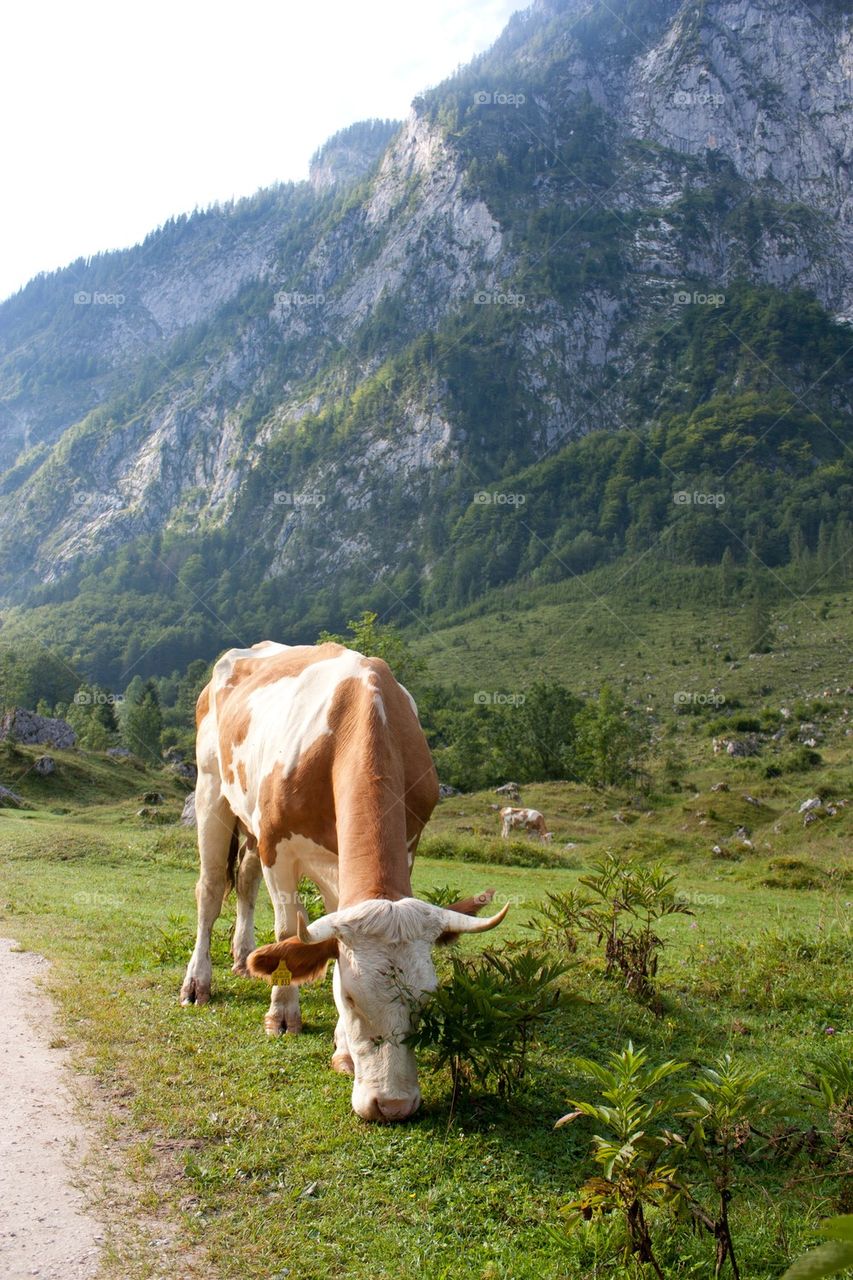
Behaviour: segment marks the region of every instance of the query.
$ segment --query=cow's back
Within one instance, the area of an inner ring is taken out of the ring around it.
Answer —
[[[382,804],[382,825],[396,845],[392,829],[403,814],[404,841],[422,828],[437,800],[437,780],[413,701],[383,662],[332,643],[316,646],[288,646],[266,642],[247,650],[231,649],[218,661],[198,706],[198,769],[217,773],[232,812],[258,841],[262,859],[274,861],[277,845],[297,834],[337,855],[339,844],[339,807],[365,809],[367,826],[376,819],[370,808]],[[389,790],[402,802],[401,814],[391,814],[387,801]]]

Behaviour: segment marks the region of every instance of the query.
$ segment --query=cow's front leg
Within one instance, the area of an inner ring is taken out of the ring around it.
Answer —
[[[299,1034],[302,1030],[302,1023],[298,987],[291,985],[273,986],[270,1006],[264,1020],[265,1029],[268,1035],[277,1036],[284,1033]]]
[[[264,879],[273,905],[276,938],[280,940],[296,935],[299,911],[305,912],[297,891],[297,880],[294,866],[286,848],[280,845],[275,852],[275,861],[269,866],[265,860],[262,866]],[[268,1035],[275,1036],[285,1033],[298,1034],[302,1029],[298,987],[293,984],[273,986],[270,1005],[264,1021],[265,1029]]]
[[[339,1017],[334,1034],[335,1048],[331,1061],[331,1066],[333,1070],[343,1074],[354,1075],[354,1064],[349,1048],[343,1024],[343,1019]]]
[[[332,1069],[343,1074],[354,1075],[354,1063],[350,1052],[346,1035],[344,1019],[339,1013],[334,1035],[335,1051],[331,1060]],[[342,996],[340,988],[339,969],[336,963],[333,978],[333,990],[336,1006],[340,1007]]]

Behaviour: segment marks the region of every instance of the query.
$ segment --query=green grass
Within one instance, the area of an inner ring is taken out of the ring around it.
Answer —
[[[780,587],[772,611],[777,636],[771,652],[750,656],[746,650],[748,604],[727,607],[716,603],[712,571],[669,569],[663,584],[651,560],[642,567],[642,582],[620,565],[540,588],[524,584],[493,592],[443,625],[433,622],[427,635],[412,635],[412,644],[443,684],[458,684],[465,692],[510,693],[524,689],[533,679],[559,679],[577,693],[592,693],[606,680],[642,706],[651,706],[658,715],[671,713],[679,694],[708,696],[713,688],[722,693],[730,707],[735,700],[748,707],[772,699],[814,696],[830,686],[841,694],[853,681],[853,614],[848,593],[825,591],[800,601]],[[706,589],[697,588],[700,573],[705,573]]]
[[[269,990],[230,974],[227,912],[214,933],[215,996],[208,1008],[181,1010],[176,997],[194,934],[194,834],[177,827],[152,830],[135,817],[136,795],[120,803],[104,782],[99,803],[68,814],[1,812],[2,932],[53,959],[52,987],[60,1003],[63,1029],[121,1117],[106,1126],[121,1135],[126,1173],[137,1190],[111,1233],[108,1270],[129,1280],[155,1280],[163,1261],[138,1243],[146,1218],[172,1221],[185,1273],[231,1278],[377,1276],[524,1278],[632,1274],[619,1266],[615,1224],[604,1222],[558,1242],[559,1210],[591,1172],[588,1129],[552,1130],[568,1099],[589,1087],[565,1065],[573,1052],[597,1057],[633,1038],[657,1056],[707,1060],[726,1047],[769,1070],[767,1091],[789,1122],[807,1124],[814,1118],[798,1085],[810,1053],[826,1044],[825,1026],[846,1029],[852,947],[849,923],[849,810],[804,830],[787,787],[761,778],[759,762],[716,761],[692,769],[697,789],[648,797],[635,809],[629,798],[556,783],[525,788],[524,801],[543,809],[556,833],[552,851],[529,843],[531,859],[562,856],[569,866],[500,866],[494,795],[452,797],[439,806],[415,866],[416,892],[451,884],[465,894],[489,886],[514,904],[502,935],[519,938],[543,894],[575,886],[589,860],[608,847],[667,861],[696,914],[664,921],[663,1015],[656,1017],[603,977],[603,962],[592,952],[581,953],[564,981],[574,996],[534,1053],[530,1079],[510,1104],[475,1095],[450,1116],[449,1080],[422,1062],[423,1112],[412,1124],[389,1128],[366,1125],[350,1112],[348,1080],[329,1071],[335,1013],[329,984],[303,990],[305,1035],[270,1042],[261,1028]],[[744,1277],[777,1277],[787,1259],[812,1242],[814,1223],[834,1208],[839,1186],[829,1177],[796,1182],[797,1170],[771,1163],[744,1171],[733,1214]],[[706,1243],[658,1225],[667,1276],[710,1276]],[[749,816],[756,848],[734,861],[713,857],[710,846]],[[258,941],[270,938],[273,918],[261,891]],[[821,774],[825,786],[843,787],[843,764],[829,762]],[[710,794],[710,781],[726,774],[730,792]],[[485,942],[470,938],[460,945],[468,952]],[[459,857],[427,857],[431,848]]]

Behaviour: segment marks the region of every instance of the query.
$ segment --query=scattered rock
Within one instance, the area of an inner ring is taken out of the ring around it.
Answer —
[[[145,805],[161,805],[166,803],[165,798],[160,792],[148,792],[143,795],[142,800]]]
[[[194,786],[197,779],[197,768],[195,764],[190,764],[183,762],[179,762],[170,766],[173,774],[180,778],[193,783]]]
[[[807,813],[822,807],[822,801],[817,797],[804,800],[797,811],[800,813]]]
[[[0,808],[25,808],[25,803],[23,798],[11,790],[3,786],[0,786]]]
[[[56,764],[54,758],[48,755],[44,755],[37,758],[34,764],[34,770],[39,776],[46,777],[56,773]]]
[[[727,782],[721,781],[712,785],[711,790],[713,792],[728,792],[730,788]]]
[[[754,734],[748,734],[741,738],[729,740],[726,745],[726,754],[735,757],[748,757],[758,755],[760,751],[760,739],[758,735]]]
[[[810,825],[818,820],[819,816],[816,811],[812,810],[805,813],[803,823],[804,827]]]
[[[746,802],[756,807],[760,807],[762,802],[756,798],[752,796],[747,793],[743,793],[743,798]]]
[[[509,799],[517,801],[520,799],[520,788],[518,784],[514,782],[508,782],[494,789],[497,795],[505,796]]]
[[[112,747],[107,749],[106,753],[110,758],[124,760],[129,758],[132,754],[128,748],[124,747]]]
[[[180,819],[181,824],[188,827],[195,827],[197,824],[195,801],[195,791],[188,793],[184,803]]]
[[[747,827],[742,825],[735,830],[735,836],[743,841],[748,841],[752,831]]]
[[[448,784],[443,783],[439,783],[439,799],[445,799],[460,794],[459,790]]]
[[[11,739],[25,745],[49,745],[61,750],[74,747],[77,740],[75,731],[65,720],[41,716],[31,711],[21,708],[16,708],[4,714],[0,723],[0,740]]]
[[[174,816],[156,807],[146,806],[137,811],[137,817],[145,821],[157,824],[167,824],[175,822]]]

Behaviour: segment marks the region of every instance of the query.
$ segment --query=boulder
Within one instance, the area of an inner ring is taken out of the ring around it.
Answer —
[[[820,798],[816,797],[807,799],[801,803],[798,812],[801,813],[806,813],[821,808],[822,802]]]
[[[195,827],[197,823],[195,801],[195,791],[188,794],[185,800],[180,819],[181,824],[188,827]]]
[[[758,755],[760,751],[760,740],[757,735],[749,734],[741,738],[728,740],[725,750],[729,756],[738,757],[748,757]]]
[[[518,801],[520,798],[520,789],[519,784],[512,782],[508,782],[494,789],[496,794],[503,796],[510,800]]]
[[[34,764],[34,770],[39,776],[46,777],[56,773],[56,764],[53,758],[48,755],[44,755],[37,758]]]
[[[0,786],[0,808],[25,808],[25,803],[23,798],[11,790],[3,786]]]
[[[147,792],[142,796],[143,804],[148,805],[161,805],[165,803],[165,798],[160,792]]]
[[[155,807],[146,806],[137,811],[137,817],[147,822],[157,824],[169,824],[175,821],[174,815]]]
[[[73,748],[77,742],[75,730],[65,720],[41,716],[31,711],[21,708],[16,708],[5,713],[0,722],[0,740],[12,739],[24,745],[49,745],[61,750]]]
[[[195,764],[191,764],[184,762],[178,762],[170,766],[172,773],[183,780],[190,782],[194,785],[197,780],[197,768]]]

